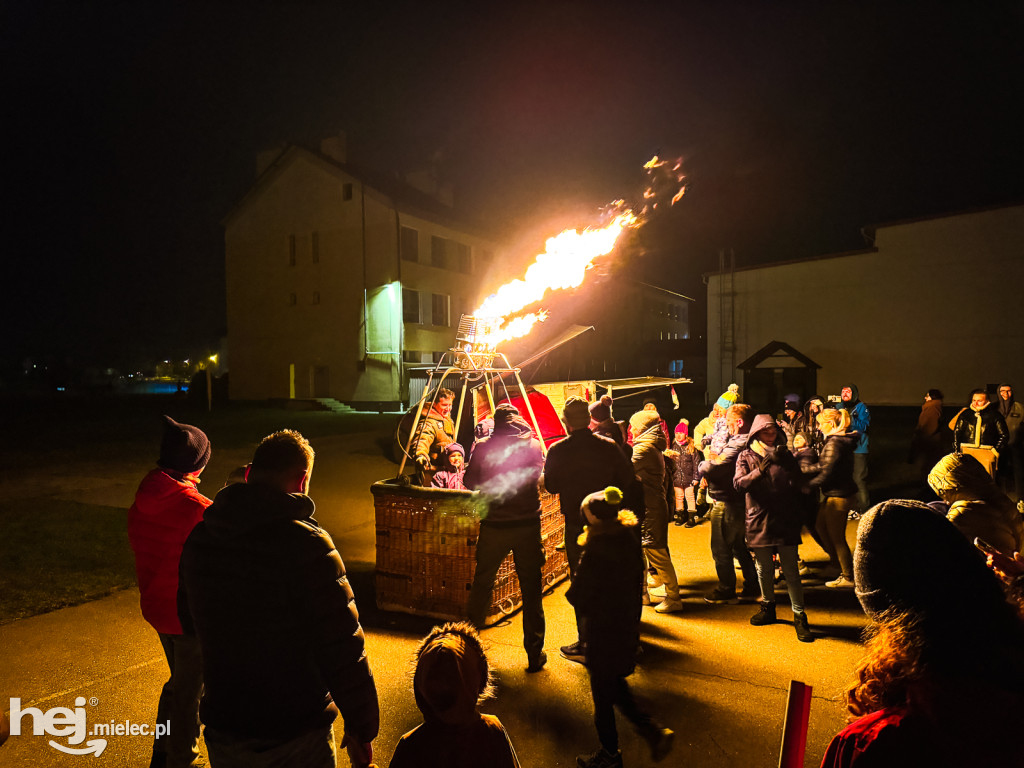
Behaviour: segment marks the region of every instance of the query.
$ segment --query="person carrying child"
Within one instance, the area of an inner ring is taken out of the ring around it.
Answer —
[[[583,550],[575,577],[566,597],[585,618],[585,663],[589,673],[594,704],[594,720],[601,746],[594,754],[577,756],[578,768],[619,768],[623,765],[615,719],[615,707],[628,718],[649,746],[653,761],[660,761],[671,751],[674,731],[657,723],[634,699],[626,679],[634,670],[638,645],[645,563],[639,539],[632,530],[638,525],[635,514],[621,508],[622,494],[618,488],[610,486],[585,498],[580,510],[587,527],[582,539]]]
[[[388,768],[473,768],[478,765],[493,768],[521,768],[507,733],[497,717],[480,713],[477,708],[485,700],[494,696],[494,689],[488,662],[477,633],[469,622],[457,622],[435,627],[422,641],[414,656],[413,692],[417,706],[423,715],[424,722],[401,737]]]

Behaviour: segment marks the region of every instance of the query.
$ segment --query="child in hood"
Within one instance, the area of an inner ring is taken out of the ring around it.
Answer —
[[[442,449],[439,459],[439,469],[431,479],[431,487],[450,489],[466,490],[463,480],[465,473],[465,451],[459,443],[450,443]]]
[[[590,676],[595,712],[595,722],[601,746],[594,754],[577,757],[577,765],[583,768],[621,768],[622,760],[615,721],[615,707],[628,718],[649,745],[653,761],[662,760],[671,749],[675,732],[656,723],[649,713],[642,710],[634,699],[626,679],[634,671],[642,607],[641,594],[644,577],[644,560],[639,541],[633,531],[637,524],[636,516],[628,510],[621,509],[622,493],[618,488],[610,487],[590,495],[582,503],[581,512],[587,527],[582,538],[583,550],[575,576],[566,597],[584,618],[585,662]]]
[[[413,686],[415,700],[425,722],[401,737],[388,768],[474,768],[481,765],[490,768],[521,768],[506,731],[497,717],[479,713],[478,705],[495,694],[488,663],[477,633],[467,621],[436,627],[424,638],[416,652]]]

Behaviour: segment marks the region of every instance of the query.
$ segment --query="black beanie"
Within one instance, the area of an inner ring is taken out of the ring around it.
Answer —
[[[164,415],[164,429],[158,466],[186,474],[195,472],[206,466],[212,453],[210,443],[204,432],[197,427],[179,423]]]
[[[987,566],[983,556],[953,524],[931,507],[919,501],[897,499],[874,505],[859,521],[854,563],[856,594],[866,614],[872,618],[889,608],[912,611],[925,616],[946,614],[957,617],[956,621],[971,621],[970,616],[1005,601],[998,579]]]

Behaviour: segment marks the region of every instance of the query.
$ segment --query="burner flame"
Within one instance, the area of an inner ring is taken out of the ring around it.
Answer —
[[[600,228],[568,229],[546,241],[545,251],[537,256],[534,262],[527,270],[523,279],[515,279],[503,285],[472,314],[477,318],[486,319],[484,332],[475,341],[492,349],[502,342],[526,335],[536,324],[546,319],[548,313],[542,310],[519,316],[519,312],[543,299],[549,290],[561,290],[578,287],[598,259],[613,252],[623,231],[639,227],[648,211],[647,201],[664,195],[654,189],[655,181],[663,184],[665,178],[680,186],[671,199],[672,206],[682,197],[685,189],[684,176],[680,171],[681,159],[669,170],[667,162],[656,155],[643,166],[649,179],[643,194],[645,206],[638,215],[620,199],[610,205],[615,214],[609,223]],[[657,201],[649,209],[657,209]]]

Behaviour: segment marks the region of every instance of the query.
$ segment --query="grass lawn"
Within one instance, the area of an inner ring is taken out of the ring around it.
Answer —
[[[126,510],[122,508],[91,505],[49,498],[38,498],[0,503],[0,611],[0,623],[49,611],[104,596],[117,589],[133,586],[135,582],[134,562],[126,531]]]

